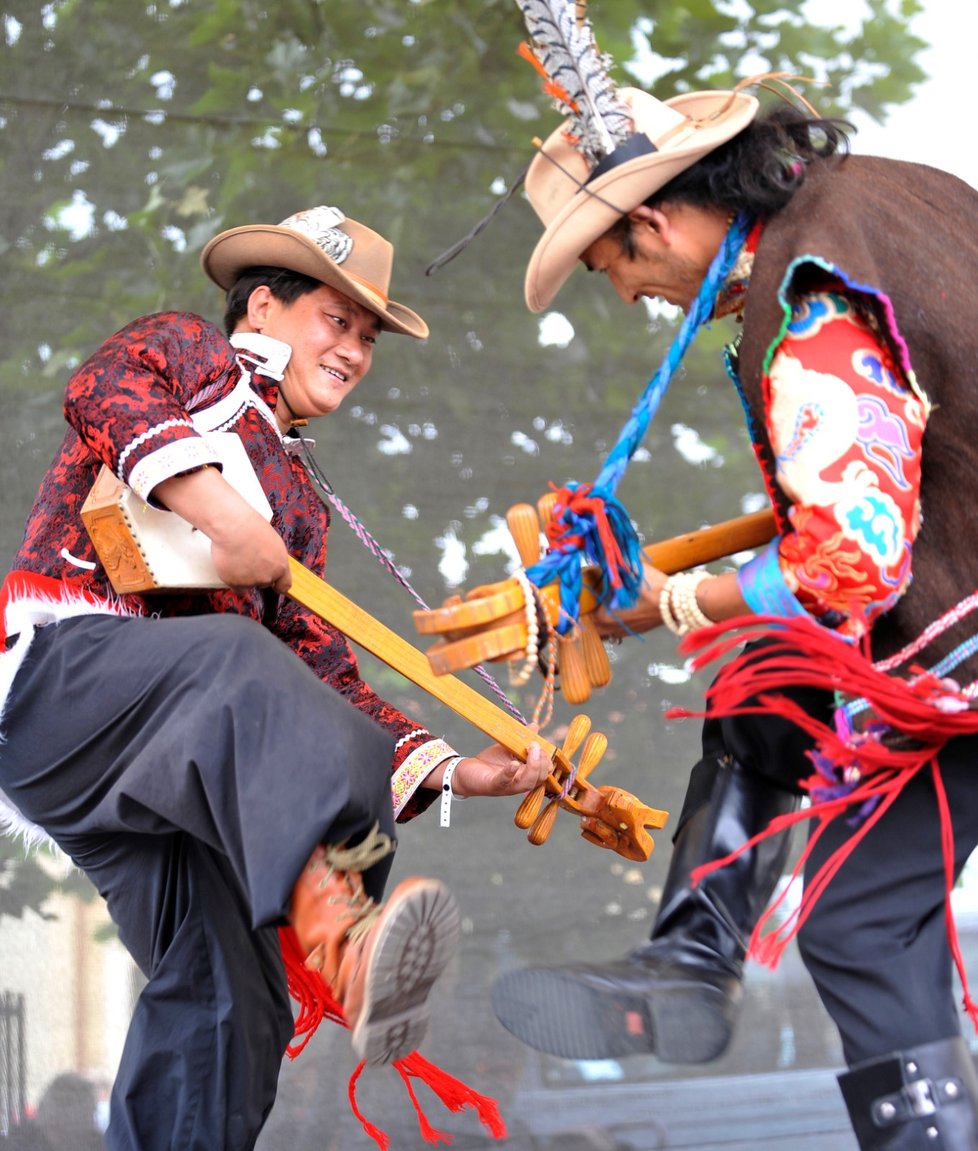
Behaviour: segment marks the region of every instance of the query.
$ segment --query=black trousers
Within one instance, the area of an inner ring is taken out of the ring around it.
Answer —
[[[961,1033],[963,1015],[954,994],[953,967],[945,917],[946,885],[938,808],[932,772],[926,767],[908,784],[891,807],[852,852],[836,876],[819,897],[798,938],[800,954],[839,1033],[848,1065]],[[758,781],[792,789],[815,771],[806,753],[812,745],[808,735],[773,711],[762,715],[709,719],[704,726],[704,748],[733,755]],[[957,878],[978,842],[978,736],[951,740],[938,759],[954,828],[954,874]],[[843,814],[822,834],[806,866],[806,883],[858,828]],[[824,722],[831,718],[831,699],[822,692],[796,689],[791,697]]]
[[[99,615],[76,618],[39,629],[14,681],[3,716],[0,786],[27,817],[44,828],[103,894],[122,940],[149,981],[135,1009],[113,1092],[107,1147],[124,1151],[244,1151],[253,1147],[275,1095],[282,1054],[292,1034],[292,1018],[275,926],[283,922],[294,882],[317,843],[356,840],[376,822],[393,837],[390,771],[392,740],[387,733],[321,682],[285,645],[252,620],[226,615],[179,619],[119,618]],[[379,898],[390,866],[389,858],[364,875],[367,890]]]
[[[852,1066],[863,1060],[961,1034],[963,1016],[954,994],[953,967],[945,915],[946,886],[937,801],[932,772],[926,767],[908,784],[893,805],[861,841],[817,902],[799,937],[800,951],[825,1005],[840,1031],[847,1063]],[[958,877],[978,841],[978,736],[951,741],[939,758],[941,776],[950,807],[954,831],[954,880]],[[809,876],[855,831],[844,819],[835,821],[822,836],[805,871]]]

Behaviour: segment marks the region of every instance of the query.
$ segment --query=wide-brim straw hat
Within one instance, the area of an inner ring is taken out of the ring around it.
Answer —
[[[281,268],[300,273],[335,288],[377,315],[384,329],[421,339],[427,337],[429,330],[424,320],[410,309],[388,297],[393,261],[393,245],[377,232],[347,217],[335,207],[320,206],[295,213],[277,225],[258,224],[238,227],[222,232],[208,242],[201,253],[201,264],[208,277],[225,290],[230,289],[243,271],[252,267],[265,266]]]
[[[530,257],[525,280],[526,303],[532,312],[544,311],[572,272],[584,251],[619,220],[640,205],[682,171],[741,131],[756,116],[758,99],[738,90],[687,93],[662,102],[640,89],[622,88],[618,95],[631,109],[635,135],[593,168],[568,137],[568,121],[549,135],[528,168],[525,185],[529,201],[546,228]]]

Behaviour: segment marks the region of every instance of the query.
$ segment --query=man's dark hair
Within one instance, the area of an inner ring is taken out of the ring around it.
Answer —
[[[804,181],[809,163],[847,154],[849,142],[845,129],[851,126],[841,121],[813,117],[791,106],[780,106],[753,121],[733,138],[711,151],[650,196],[646,203],[651,206],[669,202],[716,208],[734,214],[743,210],[753,218],[770,216],[785,206]],[[627,250],[631,248],[629,219],[625,215],[611,230]]]
[[[250,296],[257,287],[265,285],[276,299],[285,304],[289,304],[321,286],[321,281],[283,268],[267,266],[256,266],[243,270],[227,293],[224,321],[226,334],[230,336],[239,322],[247,313],[247,307]]]

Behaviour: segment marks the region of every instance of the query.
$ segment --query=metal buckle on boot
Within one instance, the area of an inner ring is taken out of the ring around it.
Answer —
[[[920,1079],[908,1083],[904,1088],[904,1092],[908,1099],[911,1114],[916,1117],[928,1116],[937,1112],[936,1086],[930,1079]]]
[[[923,1078],[909,1082],[898,1092],[877,1099],[872,1105],[871,1111],[874,1123],[880,1127],[888,1127],[912,1118],[921,1118],[936,1114],[941,1096],[953,1099],[957,1093],[952,1089],[949,1093],[946,1088],[954,1081],[946,1080],[936,1085],[933,1080]]]

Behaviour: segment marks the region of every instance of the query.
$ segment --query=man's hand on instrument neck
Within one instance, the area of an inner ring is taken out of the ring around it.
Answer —
[[[660,602],[663,587],[668,577],[665,573],[643,561],[643,581],[638,601],[629,609],[610,611],[602,607],[596,608],[592,615],[595,626],[601,638],[620,638],[631,634],[644,633],[663,624]],[[716,622],[750,614],[750,609],[740,593],[736,572],[729,571],[715,575],[711,575],[700,584],[696,591],[697,604],[708,619]]]
[[[619,639],[630,634],[640,634],[659,626],[662,622],[658,606],[660,592],[666,578],[666,574],[643,562],[643,579],[638,599],[632,607],[626,609],[610,611],[603,607],[596,608],[591,617],[601,638]]]
[[[476,756],[462,758],[454,772],[452,786],[457,797],[519,795],[528,792],[546,779],[552,764],[537,743],[531,743],[528,749],[526,763],[514,756],[511,751],[499,744],[492,745]],[[423,787],[441,790],[444,764],[440,764],[423,781]]]
[[[199,470],[171,478],[157,485],[153,493],[154,498],[189,522],[211,540],[212,557],[219,576],[235,591],[242,592],[252,587],[271,587],[281,594],[287,592],[291,584],[288,553],[284,542],[272,526],[225,480],[218,468],[206,467]]]

